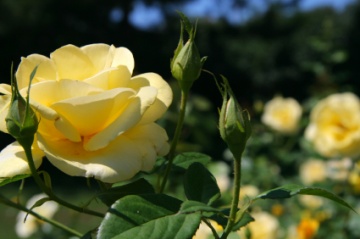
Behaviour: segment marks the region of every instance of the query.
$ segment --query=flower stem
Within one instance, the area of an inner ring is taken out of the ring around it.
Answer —
[[[50,199],[64,206],[79,212],[103,218],[105,214],[84,208],[79,207],[68,202],[63,200],[54,194],[52,190],[44,184],[43,180],[40,177],[36,169],[32,155],[31,146],[27,147],[23,145],[24,150],[27,158],[28,160],[28,164],[31,171],[31,173],[35,181],[42,191],[48,195],[49,199]]]
[[[202,221],[209,227],[212,232],[212,233],[214,237],[214,239],[220,239],[215,229],[207,219],[203,219]]]
[[[232,231],[232,227],[234,226],[238,209],[239,198],[240,194],[241,173],[241,158],[235,158],[234,161],[234,175],[233,192],[233,196],[231,204],[230,213],[228,221],[223,234],[222,235],[220,239],[226,239],[230,232]]]
[[[164,191],[167,181],[168,177],[170,173],[174,158],[175,154],[176,147],[180,136],[184,121],[186,110],[187,101],[188,95],[188,91],[185,91],[181,90],[181,94],[180,109],[179,115],[174,135],[173,139],[171,143],[170,150],[167,156],[168,162],[162,182],[161,181],[160,189],[159,193],[162,193]]]
[[[70,228],[63,224],[57,221],[43,216],[31,210],[20,204],[14,202],[8,199],[2,195],[0,193],[0,203],[2,203],[6,205],[17,209],[28,213],[37,218],[50,224],[67,232],[73,235],[78,237],[82,237],[82,233],[79,232],[71,228]]]

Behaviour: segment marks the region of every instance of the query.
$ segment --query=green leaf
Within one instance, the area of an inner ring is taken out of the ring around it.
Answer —
[[[183,202],[180,209],[179,213],[187,214],[191,213],[200,212],[207,212],[219,214],[222,214],[221,210],[218,209],[210,206],[201,202],[189,200],[188,200],[184,202]]]
[[[181,239],[192,238],[200,224],[201,220],[201,215],[198,213],[194,214],[176,214],[156,219],[148,222],[140,226],[131,229],[112,238],[113,239],[127,239],[131,238],[142,239]]]
[[[108,211],[104,219],[101,223],[97,237],[99,239],[108,239],[120,234],[133,228],[141,225],[150,221],[176,213],[180,209],[181,201],[175,198],[162,194],[148,194],[146,195],[132,195],[126,196],[115,202]]]
[[[96,236],[98,228],[96,228],[94,229],[90,231],[89,231],[83,235],[80,239],[91,239],[96,238]]]
[[[202,164],[198,163],[193,163],[188,169],[185,174],[184,181],[184,186],[186,197],[191,200],[202,202],[209,205],[220,197],[220,191],[215,178]]]
[[[114,202],[123,197],[128,195],[143,194],[152,194],[154,193],[154,189],[150,183],[146,180],[142,178],[140,179],[135,181],[128,184],[111,188],[105,191],[99,192],[97,196],[103,203],[110,207]]]
[[[298,185],[293,184],[289,184],[289,185],[282,186],[268,191],[261,194],[256,197],[256,198],[267,199],[278,199],[289,198],[291,197],[299,194],[304,195],[311,195],[323,197],[331,200],[337,202],[337,203],[346,207],[356,212],[353,207],[352,207],[346,202],[342,199],[336,195],[324,189],[312,187],[306,187]]]
[[[18,181],[26,178],[31,176],[31,174],[19,174],[21,175],[17,175],[13,177],[1,177],[0,180],[0,187],[10,183]]]
[[[226,208],[221,210],[220,214],[215,214],[210,217],[210,219],[215,221],[224,228],[226,227],[228,219],[230,212],[230,208]]]
[[[204,165],[208,164],[211,160],[211,157],[205,154],[200,153],[196,152],[186,152],[178,155],[174,158],[173,165],[177,167],[179,167],[183,169],[188,169],[190,165],[196,162],[200,163]]]

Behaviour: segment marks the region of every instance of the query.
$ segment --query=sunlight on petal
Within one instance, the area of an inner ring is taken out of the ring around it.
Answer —
[[[0,93],[3,94],[10,94],[11,96],[12,92],[11,87],[9,84],[0,84]]]
[[[131,51],[124,47],[120,47],[115,49],[114,54],[113,63],[112,61],[111,67],[116,67],[122,65],[126,66],[131,74],[133,73],[134,65],[134,60],[133,55],[131,52]]]
[[[84,148],[89,151],[97,150],[105,147],[118,136],[138,123],[141,118],[141,102],[139,98],[134,98],[128,105],[118,117],[109,126],[93,136],[85,140],[84,144]]]
[[[13,177],[17,175],[24,174],[29,174],[30,171],[24,150],[23,150],[22,146],[20,146],[18,142],[13,142],[2,150],[0,153],[0,177]],[[33,154],[34,162],[37,169],[41,165],[44,154],[37,146],[33,148]]]
[[[0,95],[0,107],[1,105],[0,112],[0,131],[7,133],[7,128],[5,119],[8,114],[9,109],[11,101],[11,95]]]
[[[56,80],[56,75],[55,66],[53,62],[48,58],[44,56],[37,54],[32,54],[25,58],[22,58],[16,73],[16,78],[18,83],[19,89],[22,89],[28,87],[31,74],[36,66],[38,66],[35,77],[32,81],[32,84],[38,83],[38,82],[46,80]]]
[[[143,113],[152,105],[156,98],[158,92],[156,88],[152,87],[148,86],[150,87],[145,87],[141,88],[137,94],[137,96],[141,101],[141,114],[145,114]]]
[[[129,87],[136,89],[143,86],[147,84],[154,87],[158,90],[157,98],[153,104],[144,114],[140,123],[140,124],[144,124],[152,122],[160,118],[167,110],[172,101],[173,96],[172,91],[169,85],[158,75],[154,73],[146,73],[132,78]]]
[[[122,110],[126,107],[130,97],[134,97],[134,90],[123,88],[118,88],[116,89],[110,90],[96,95],[84,96],[61,101],[56,103],[51,106],[63,118],[64,118],[74,126],[82,136],[90,136],[102,130],[110,124],[121,114]]]
[[[72,176],[78,176],[93,177],[104,182],[112,183],[129,179],[141,170],[141,158],[137,147],[138,143],[130,140],[125,137],[120,137],[115,140],[106,148],[96,151],[85,151],[80,143],[72,143],[69,141],[47,141],[46,139],[39,137],[39,141],[41,142],[41,148],[45,151],[46,155],[50,162],[64,172]],[[61,150],[65,148],[68,150]]]
[[[99,93],[104,91],[101,89],[81,81],[62,80],[60,81],[50,81],[42,82],[32,86],[30,93],[31,99],[43,105],[48,106],[56,102],[75,97],[79,97],[84,96],[91,95]]]
[[[50,56],[55,63],[57,69],[58,79],[64,79],[83,80],[91,76],[97,72],[93,64],[87,55],[79,48],[73,45],[67,45],[60,48],[53,52]]]
[[[130,81],[131,75],[126,66],[117,66],[119,67],[111,68],[107,69],[85,80],[84,82],[88,83],[94,86],[102,89],[105,90],[121,87],[125,87],[127,86],[129,81]]]
[[[110,46],[106,44],[92,44],[81,47],[81,49],[88,57],[92,63],[95,68],[96,71],[101,71],[106,68],[111,64],[112,57],[111,46]]]

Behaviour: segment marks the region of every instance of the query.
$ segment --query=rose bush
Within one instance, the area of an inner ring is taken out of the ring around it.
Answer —
[[[357,96],[351,93],[332,94],[319,102],[313,109],[310,116],[310,123],[306,129],[305,133],[305,137],[313,144],[315,149],[321,154],[328,157],[343,156],[357,156],[360,152],[360,102]]]
[[[42,55],[34,54],[22,59],[17,71],[16,76],[21,93],[25,95],[29,82],[30,74],[38,64],[38,69],[31,85],[30,98],[30,103],[38,115],[40,121],[34,145],[35,157],[34,161],[38,167],[44,154],[53,165],[69,175],[91,177],[110,183],[128,179],[140,171],[146,171],[151,170],[157,157],[167,154],[169,147],[167,142],[168,138],[164,129],[155,123],[166,111],[172,100],[172,90],[159,74],[151,73],[146,73],[132,77],[134,66],[133,54],[127,49],[123,47],[116,48],[105,44],[92,44],[80,48],[72,45],[67,45],[56,50],[48,58]],[[23,173],[28,173],[27,162],[18,143],[13,143],[4,149],[0,155],[0,177],[9,177]],[[11,90],[9,85],[0,84],[0,93],[4,94],[0,97],[0,130],[6,133],[5,117],[9,107]],[[22,170],[13,168],[17,165],[23,165]]]
[[[261,119],[264,124],[277,131],[281,133],[285,133],[285,134],[294,132],[298,129],[299,121],[301,117],[302,113],[302,109],[299,103],[295,99],[291,98],[285,98],[278,96],[271,100],[266,103],[264,108],[264,112]]]

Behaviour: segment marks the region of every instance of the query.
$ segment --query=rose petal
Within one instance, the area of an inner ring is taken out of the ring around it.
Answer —
[[[75,130],[82,136],[90,136],[102,130],[112,123],[117,118],[122,114],[122,112],[127,105],[130,97],[134,96],[135,92],[130,89],[121,88],[118,88],[94,95],[72,98],[55,103],[50,107],[53,109],[65,120],[56,121],[56,127],[61,126],[63,129],[57,128],[62,132],[67,128],[71,131]]]
[[[110,68],[99,73],[85,80],[84,82],[88,83],[96,87],[106,90],[121,87],[125,87],[126,85],[127,87],[129,80],[130,82],[131,74],[126,66],[119,66],[115,68]]]
[[[18,142],[13,142],[2,150],[0,153],[0,177],[13,177],[17,175],[26,174],[30,174],[30,171],[24,150],[23,150],[22,146],[20,146]],[[33,146],[33,157],[36,168],[37,168],[41,165],[44,154],[37,146],[35,143]]]
[[[11,95],[0,95],[0,131],[7,133],[8,132],[5,119],[8,114],[9,109],[11,101]]]
[[[87,140],[84,145],[84,148],[91,151],[100,149],[107,146],[108,144],[118,136],[138,123],[144,111],[154,102],[156,95],[157,91],[152,87],[145,87],[140,90],[138,94],[129,104],[123,111],[116,119],[115,121],[111,123],[108,127],[104,129]]]
[[[138,142],[135,142],[124,137],[119,137],[105,148],[97,151],[85,151],[81,143],[73,143],[69,141],[52,141],[44,139],[40,135],[39,139],[41,147],[52,164],[64,172],[72,176],[78,176],[93,177],[104,182],[111,183],[129,179],[141,170],[142,163],[140,153],[138,149]]]
[[[132,88],[136,90],[148,85],[155,87],[158,91],[157,98],[153,104],[145,113],[142,118],[140,123],[143,124],[153,122],[161,117],[167,110],[172,101],[173,96],[172,91],[169,85],[163,79],[160,75],[153,73],[145,73],[132,78],[128,86],[128,87]]]
[[[139,125],[130,130],[125,133],[128,138],[137,142],[138,142],[138,149],[141,153],[143,165],[141,170],[147,171],[151,170],[154,166],[157,155],[162,156],[166,155],[169,151],[168,137],[166,131],[161,127],[154,123],[150,123],[152,124]]]
[[[38,66],[35,77],[33,78],[32,83],[33,84],[43,81],[48,80],[56,80],[56,76],[55,67],[54,63],[48,58],[44,56],[37,54],[32,54],[25,58],[22,58],[16,73],[16,77],[18,84],[19,89],[27,88],[29,85],[30,76],[36,66]]]
[[[114,50],[114,57],[112,62],[111,67],[117,67],[121,65],[126,66],[131,74],[133,73],[134,65],[134,60],[133,55],[131,51],[124,47],[119,47]]]
[[[81,49],[88,57],[92,63],[96,71],[97,72],[101,71],[110,66],[113,58],[113,53],[114,47],[112,47],[106,44],[92,44],[81,47]]]
[[[0,93],[3,94],[9,94],[11,95],[12,93],[11,86],[7,84],[0,84]]]
[[[101,89],[81,81],[67,80],[66,79],[59,81],[49,81],[43,82],[33,85],[30,92],[31,100],[36,102],[45,106],[49,106],[56,102],[71,98],[97,94],[104,91]]]
[[[64,79],[83,80],[95,74],[96,70],[92,62],[86,54],[79,48],[73,45],[67,45],[60,48],[53,52],[50,56],[54,62],[56,66],[58,77],[58,79]]]

